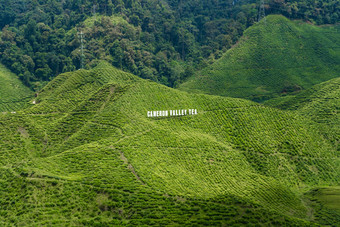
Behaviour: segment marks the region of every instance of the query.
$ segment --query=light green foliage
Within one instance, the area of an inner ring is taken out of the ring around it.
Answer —
[[[337,185],[339,177],[339,157],[332,142],[322,137],[312,121],[296,114],[268,107],[246,100],[188,93],[163,86],[118,70],[103,62],[91,71],[82,70],[58,76],[43,89],[37,98],[38,104],[13,115],[8,114],[0,116],[0,148],[0,193],[0,223],[40,225],[56,224],[123,225],[230,225],[312,225],[309,213],[310,207],[301,200],[307,190],[322,185]],[[161,118],[147,118],[147,111],[196,108],[199,115]]]
[[[117,25],[122,24],[127,26],[131,26],[132,27],[124,18],[116,15],[109,16],[109,17],[101,15],[97,15],[99,16],[95,16],[89,17],[83,22],[86,27],[91,27],[95,26],[96,21],[99,21],[103,19],[101,18],[109,18],[113,25]]]
[[[340,104],[340,78],[336,78],[331,80],[330,80],[314,86],[293,96],[287,96],[280,98],[270,100],[264,103],[267,105],[278,108],[287,110],[291,110],[303,116],[311,119],[317,126],[324,136],[330,140],[339,148],[340,134],[340,116],[338,112]]]
[[[33,96],[33,92],[27,87],[22,84],[22,83],[15,74],[11,72],[7,69],[1,63],[0,65],[0,112],[11,111],[15,111],[24,107],[28,104],[30,100]]]
[[[206,93],[217,95],[246,98],[257,101],[261,101],[309,88],[313,85],[339,76],[340,66],[340,26],[327,26],[319,27],[297,21],[290,21],[282,16],[271,15],[266,18],[266,23],[264,20],[246,30],[243,37],[236,46],[226,52],[224,56],[213,64],[195,75],[179,87],[183,90]]]

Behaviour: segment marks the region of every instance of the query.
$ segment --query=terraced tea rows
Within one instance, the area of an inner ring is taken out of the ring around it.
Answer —
[[[339,177],[339,156],[332,141],[322,137],[312,121],[293,113],[263,106],[246,100],[211,96],[182,92],[120,72],[105,63],[101,63],[98,67],[90,71],[83,70],[62,75],[50,83],[36,98],[38,104],[15,114],[0,115],[0,126],[1,146],[0,189],[3,196],[0,200],[0,223],[10,221],[14,224],[27,223],[31,225],[65,224],[78,225],[84,224],[139,225],[176,225],[209,225],[254,224],[259,223],[271,225],[310,225],[312,220],[309,215],[310,207],[302,201],[307,190],[320,185],[337,185]],[[151,109],[191,109],[197,109],[199,114],[173,117],[147,118],[147,111]]]
[[[340,78],[336,78],[317,85],[316,85],[309,89],[301,92],[294,96],[288,96],[276,99],[270,100],[265,103],[266,105],[271,106],[282,109],[290,110],[294,111],[299,114],[310,119],[317,124],[317,126],[324,136],[333,142],[337,146],[339,146],[340,136],[340,116],[338,112],[340,104]]]
[[[219,59],[210,66],[197,73],[186,82],[181,85],[180,89],[193,92],[204,93],[232,97],[237,97],[250,99],[256,101],[261,101],[309,88],[314,85],[339,76],[340,67],[340,30],[339,26],[329,26],[319,27],[297,21],[291,21],[279,15],[271,15],[266,18],[266,23],[263,21],[247,29],[244,33],[243,37],[235,47],[229,50]]]
[[[13,112],[29,105],[29,101],[33,96],[33,92],[28,88],[22,84],[18,77],[7,69],[0,63],[0,112]]]

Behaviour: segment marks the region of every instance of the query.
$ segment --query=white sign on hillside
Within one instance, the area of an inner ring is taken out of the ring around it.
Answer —
[[[183,109],[179,110],[170,110],[152,111],[147,111],[147,117],[160,117],[177,116],[193,115],[197,115],[197,109]]]

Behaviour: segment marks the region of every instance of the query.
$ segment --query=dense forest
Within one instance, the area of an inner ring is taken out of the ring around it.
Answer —
[[[0,25],[1,29],[0,50],[0,59],[3,64],[17,74],[26,85],[37,90],[57,75],[63,72],[72,71],[83,67],[90,68],[96,65],[101,58],[119,68],[144,78],[159,82],[168,86],[175,87],[195,71],[205,67],[221,56],[224,52],[235,44],[242,35],[244,30],[258,21],[259,1],[249,0],[189,0],[185,1],[179,0],[97,0],[93,1],[85,0],[0,0]],[[282,14],[291,19],[301,19],[317,25],[326,24],[334,24],[340,20],[340,4],[338,0],[305,0],[301,1],[285,0],[267,0],[264,5],[266,14]],[[83,41],[84,52],[80,51]]]

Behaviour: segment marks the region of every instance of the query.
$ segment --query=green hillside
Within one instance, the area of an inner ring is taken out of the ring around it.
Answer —
[[[340,26],[325,26],[319,27],[297,21],[291,21],[282,16],[271,15],[259,23],[254,25],[246,30],[243,37],[237,45],[225,53],[225,55],[213,64],[192,77],[186,82],[179,87],[183,90],[224,96],[239,97],[253,100],[260,101],[309,88],[313,85],[320,83],[339,76],[340,66]]]
[[[144,80],[102,63],[91,71],[80,70],[58,76],[41,91],[36,99],[37,104],[16,114],[5,114],[0,116],[0,197],[0,224],[25,225],[86,225],[223,225],[240,225],[251,224],[301,226],[315,223],[314,209],[306,193],[318,187],[338,186],[340,174],[340,158],[333,142],[323,137],[314,122],[295,113],[264,106],[247,100],[186,93]],[[198,114],[194,115],[147,118],[147,111],[196,109],[197,108]]]
[[[11,72],[7,69],[1,63],[0,65],[0,112],[11,111],[15,111],[24,107],[28,105],[28,100],[33,96],[33,92],[28,88],[22,84],[22,83],[15,74]]]
[[[335,144],[339,147],[340,135],[340,117],[339,113],[340,101],[340,77],[333,79],[314,86],[311,88],[303,91],[294,96],[287,96],[270,100],[265,103],[266,105],[282,109],[295,111],[305,117],[309,118],[318,125],[324,136],[329,139]]]
[[[313,124],[316,124],[323,137],[331,141],[335,145],[337,150],[339,151],[340,132],[340,120],[338,111],[340,104],[340,78],[337,78],[330,80],[314,86],[311,88],[300,92],[296,95],[292,96],[286,96],[266,101],[263,104],[285,110],[289,110],[301,115],[312,120]],[[325,188],[321,187],[311,191],[308,195],[313,202],[312,205],[315,211],[315,216],[321,224],[330,225],[335,222],[338,223],[340,222],[339,206],[340,202],[340,188],[338,187]]]

